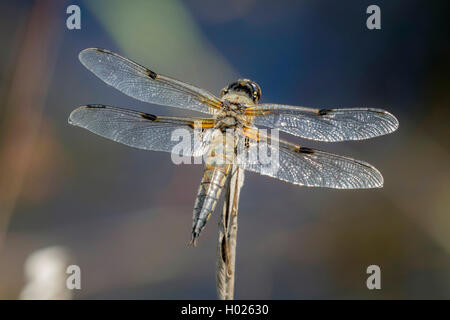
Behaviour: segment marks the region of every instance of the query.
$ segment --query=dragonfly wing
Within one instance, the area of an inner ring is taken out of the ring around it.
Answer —
[[[324,187],[342,189],[356,189],[375,188],[383,186],[383,178],[379,171],[371,165],[365,162],[296,145],[280,139],[275,139],[264,135],[257,129],[244,128],[243,135],[239,141],[239,150],[245,150],[238,153],[237,164],[245,169],[295,184],[312,187]]]
[[[141,101],[168,106],[192,110],[207,113],[212,113],[223,105],[219,99],[205,90],[196,87],[166,76],[158,74],[134,62],[108,50],[96,48],[89,48],[80,52],[79,59],[83,65],[106,83],[121,91],[125,94]]]
[[[182,151],[182,155],[187,156],[201,156],[208,150],[210,143],[211,128],[213,124],[213,119],[200,119],[157,116],[136,111],[103,105],[88,105],[79,107],[72,112],[69,117],[69,123],[86,129],[101,136],[126,145],[140,149],[157,151],[174,152]],[[187,143],[181,148],[180,143],[183,142]],[[174,149],[177,145],[179,149]]]
[[[332,142],[351,140],[362,140],[390,133],[396,130],[399,124],[398,120],[390,113],[382,109],[366,108],[319,109],[275,104],[262,104],[253,108],[247,108],[246,113],[254,115],[254,124],[277,129],[300,137],[319,141]]]

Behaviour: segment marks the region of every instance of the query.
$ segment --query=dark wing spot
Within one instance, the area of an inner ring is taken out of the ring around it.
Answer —
[[[326,115],[332,111],[332,109],[321,109],[318,111],[318,115],[322,116]]]
[[[105,105],[97,104],[90,104],[85,106],[87,108],[105,108]]]
[[[367,169],[372,169],[374,168],[369,165],[365,163],[358,161],[356,161],[356,162]]]
[[[154,72],[148,69],[146,69],[146,71],[147,75],[153,79],[154,80],[159,76]]]
[[[299,147],[296,151],[300,153],[309,154],[314,154],[315,151],[313,149],[306,147]]]
[[[142,113],[140,114],[142,118],[152,121],[156,121],[157,117],[157,116],[150,114],[144,113]]]
[[[111,54],[113,53],[109,50],[100,48],[95,48],[95,50],[101,53]]]

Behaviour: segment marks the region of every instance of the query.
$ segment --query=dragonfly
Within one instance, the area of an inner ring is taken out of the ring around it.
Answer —
[[[80,51],[79,60],[84,66],[107,84],[127,95],[144,102],[194,111],[206,114],[205,118],[162,116],[111,106],[95,104],[81,106],[72,111],[68,120],[70,124],[84,128],[103,137],[135,148],[173,153],[178,141],[172,138],[173,130],[182,129],[189,134],[196,143],[192,143],[189,153],[193,156],[204,156],[205,166],[194,207],[191,244],[195,244],[213,211],[234,165],[245,170],[273,177],[300,186],[346,189],[359,189],[378,188],[383,186],[383,176],[375,167],[366,162],[317,150],[270,135],[261,127],[275,129],[301,138],[326,142],[335,142],[367,139],[391,133],[398,128],[399,123],[395,116],[385,110],[374,108],[315,108],[268,103],[259,103],[262,88],[256,83],[247,79],[241,79],[231,83],[223,89],[218,97],[203,89],[155,72],[139,64],[106,49],[90,48]],[[252,160],[249,151],[265,143],[269,153],[278,155],[276,170],[271,170],[270,163]]]

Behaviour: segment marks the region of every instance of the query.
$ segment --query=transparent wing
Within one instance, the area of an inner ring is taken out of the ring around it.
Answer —
[[[262,104],[253,108],[247,108],[246,113],[250,115],[254,115],[254,124],[260,126],[265,126],[271,128],[276,128],[287,133],[304,138],[321,141],[332,142],[351,140],[359,140],[366,139],[390,133],[396,130],[399,124],[398,120],[390,113],[381,109],[363,108],[320,109],[274,104]]]
[[[80,52],[79,59],[84,66],[105,82],[129,96],[142,101],[162,105],[192,110],[207,113],[211,113],[220,108],[222,104],[220,100],[205,90],[196,87],[182,82],[156,73],[136,63],[108,50],[96,48],[89,48]]]
[[[245,128],[239,141],[237,161],[238,165],[245,169],[295,184],[313,187],[324,187],[342,189],[356,189],[375,188],[383,186],[383,177],[377,169],[365,162],[300,146],[262,134],[260,130]]]
[[[183,156],[201,156],[209,149],[212,123],[213,119],[203,119],[168,117],[162,117],[135,111],[103,105],[88,105],[79,107],[72,112],[69,117],[69,123],[73,125],[81,127],[101,136],[129,146],[141,149],[158,151],[175,152],[180,152],[180,142],[185,142],[189,144],[181,149]],[[178,149],[174,149],[175,145],[179,147]]]

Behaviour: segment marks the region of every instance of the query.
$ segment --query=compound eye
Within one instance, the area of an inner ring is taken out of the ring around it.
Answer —
[[[253,98],[256,102],[257,101],[259,100],[259,96],[258,91],[253,91]]]

